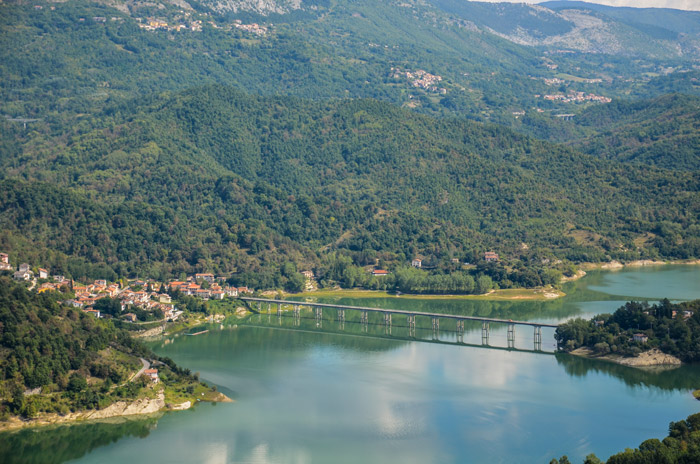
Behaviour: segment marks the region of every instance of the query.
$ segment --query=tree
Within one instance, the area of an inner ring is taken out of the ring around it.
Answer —
[[[285,285],[285,291],[293,293],[298,293],[303,291],[305,287],[306,281],[305,277],[301,273],[295,272],[289,276]]]
[[[67,390],[71,392],[77,393],[87,388],[87,381],[84,377],[77,373],[72,373],[67,386]]]

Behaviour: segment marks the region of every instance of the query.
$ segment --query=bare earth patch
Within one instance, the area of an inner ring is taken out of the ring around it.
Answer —
[[[627,366],[634,367],[678,366],[683,363],[679,359],[671,355],[666,354],[655,348],[642,353],[635,357],[625,357],[613,354],[599,355],[595,354],[591,349],[583,347],[570,352],[571,354],[592,359],[601,359]]]

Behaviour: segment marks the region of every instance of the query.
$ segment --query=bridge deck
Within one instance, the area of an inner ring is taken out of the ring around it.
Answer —
[[[501,323],[506,324],[523,325],[535,327],[544,327],[557,328],[558,324],[553,324],[492,318],[437,313],[433,313],[414,311],[353,306],[342,305],[322,303],[313,303],[297,301],[257,298],[249,297],[241,297],[240,300],[256,302],[306,306],[350,310],[356,310],[381,313],[400,314],[408,316],[419,316],[445,318],[460,320]]]

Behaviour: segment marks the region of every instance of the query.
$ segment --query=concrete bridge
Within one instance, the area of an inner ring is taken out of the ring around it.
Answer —
[[[299,327],[277,326],[270,324],[266,324],[261,321],[256,323],[252,320],[239,323],[242,326],[282,331],[286,332],[309,333],[322,333],[348,337],[356,337],[383,340],[391,340],[416,342],[445,345],[503,351],[555,355],[556,351],[544,351],[540,349],[531,349],[516,347],[508,347],[484,344],[466,343],[462,338],[455,341],[433,338],[412,338],[390,333],[378,334],[369,333],[365,332],[361,333],[349,333],[342,330],[343,329],[336,330],[326,327],[311,330]],[[254,317],[263,317],[263,315],[258,315]]]
[[[542,327],[557,329],[558,325],[544,323],[472,316],[432,313],[416,311],[353,306],[285,300],[245,297],[239,298],[250,304],[257,304],[259,313],[263,313],[263,306],[267,305],[267,312],[271,314],[273,305],[275,305],[278,317],[283,315],[282,306],[287,305],[293,307],[293,316],[300,319],[301,307],[307,307],[312,310],[317,321],[322,321],[323,315],[323,309],[331,309],[336,311],[337,320],[344,323],[346,311],[360,311],[360,323],[364,325],[369,324],[369,314],[378,314],[383,316],[384,325],[390,328],[392,324],[392,316],[397,315],[405,316],[410,333],[415,333],[416,317],[427,318],[431,320],[433,332],[437,333],[440,329],[440,320],[448,320],[455,321],[456,330],[457,334],[463,334],[465,321],[472,321],[481,322],[482,328],[482,344],[488,345],[490,334],[490,327],[492,323],[507,325],[507,340],[509,348],[515,348],[515,332],[516,326],[532,327],[535,350],[541,349],[542,343]]]

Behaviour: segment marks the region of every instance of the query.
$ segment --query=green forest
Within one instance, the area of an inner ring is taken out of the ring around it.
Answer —
[[[78,309],[62,304],[70,295],[53,292],[36,293],[29,291],[5,275],[0,275],[0,419],[5,420],[12,415],[30,419],[42,413],[57,413],[63,415],[72,412],[90,409],[102,409],[116,401],[134,399],[143,395],[148,382],[142,377],[132,383],[128,381],[130,375],[141,367],[140,356],[160,361],[159,377],[167,385],[177,388],[194,388],[200,384],[189,370],[178,368],[171,359],[158,357],[142,344],[132,338],[126,330],[116,329],[111,320],[99,319]],[[26,390],[39,390],[28,394]]]
[[[660,75],[646,70],[684,68],[683,59],[569,54],[555,56],[465,27],[451,1],[404,8],[378,2],[314,3],[316,9],[268,19],[244,14],[235,17],[268,25],[265,34],[248,33],[199,2],[187,18],[177,6],[114,8],[78,0],[59,4],[0,4],[0,182],[0,246],[14,260],[40,262],[57,273],[80,279],[147,276],[162,280],[196,272],[215,272],[235,284],[292,291],[302,288],[299,271],[312,270],[328,285],[357,286],[420,293],[472,293],[489,287],[538,286],[556,282],[559,275],[572,275],[577,263],[645,259],[691,259],[700,256],[697,191],[697,99],[683,94],[640,100],[673,91],[695,94],[693,71]],[[570,91],[600,92],[617,97],[610,105],[576,104],[573,122],[552,116],[563,109],[534,95]],[[414,85],[402,75],[420,70],[439,75],[444,93]],[[151,17],[190,26],[199,20],[201,31],[146,30],[142,26]],[[566,78],[556,89],[543,81],[560,76],[594,76],[601,69],[620,77],[594,85],[581,78]],[[498,252],[502,262],[492,268],[482,266],[484,251]],[[378,281],[366,272],[374,266],[391,270],[390,278]],[[405,269],[415,256],[431,264],[421,271]],[[493,20],[486,9],[475,6],[485,23]],[[328,261],[350,262],[328,272]],[[512,116],[523,107],[523,118]]]
[[[677,357],[685,362],[698,362],[700,358],[700,300],[672,304],[667,298],[652,306],[645,302],[630,301],[611,314],[599,315],[588,321],[578,318],[560,325],[554,335],[561,350],[571,351],[581,347],[591,348],[596,354],[616,353],[625,356],[634,356],[651,348],[658,348],[663,352]],[[634,334],[642,335],[639,340],[634,340]]]
[[[605,160],[519,134],[502,127],[457,119],[433,118],[371,100],[317,102],[287,97],[257,97],[219,85],[168,95],[147,103],[135,101],[110,108],[84,125],[68,129],[70,136],[24,131],[6,121],[3,141],[15,140],[20,153],[7,153],[0,162],[12,176],[0,183],[1,244],[26,260],[40,252],[49,258],[46,265],[80,278],[107,271],[106,278],[147,273],[155,278],[205,271],[226,275],[247,274],[236,282],[260,288],[278,286],[283,265],[290,261],[298,271],[318,268],[329,251],[350,257],[356,266],[373,265],[378,259],[393,269],[420,255],[439,264],[457,260],[476,264],[485,251],[498,251],[512,269],[562,260],[570,262],[646,259],[685,259],[699,256],[697,174]],[[522,279],[503,276],[496,280],[515,282]],[[553,266],[566,273],[566,264]]]

